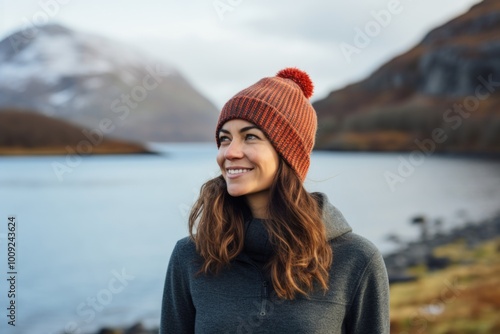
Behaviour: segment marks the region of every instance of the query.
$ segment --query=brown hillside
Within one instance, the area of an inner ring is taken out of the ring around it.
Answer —
[[[419,149],[418,141],[432,140],[436,147],[436,151],[476,153],[500,153],[500,47],[500,1],[486,0],[474,6],[466,13],[433,30],[415,47],[385,64],[364,80],[333,92],[326,98],[314,104],[320,124],[316,148],[321,149],[364,150],[379,150],[386,151]]]
[[[83,129],[60,120],[48,117],[37,113],[11,109],[0,111],[0,155],[19,154],[100,154],[139,153],[148,153],[145,148],[137,144],[108,139],[100,136],[97,131],[103,132],[99,129],[94,129],[94,131],[87,130],[88,136],[86,136]]]

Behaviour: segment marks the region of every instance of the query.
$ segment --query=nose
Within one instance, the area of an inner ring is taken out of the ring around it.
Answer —
[[[226,148],[224,154],[225,159],[230,160],[242,158],[243,156],[242,144],[237,140],[233,140]]]

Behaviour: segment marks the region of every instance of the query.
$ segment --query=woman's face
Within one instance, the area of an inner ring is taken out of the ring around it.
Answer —
[[[231,196],[241,196],[245,195],[250,202],[254,198],[263,198],[267,199],[268,194],[278,168],[279,162],[279,156],[270,142],[261,130],[254,124],[244,120],[239,119],[235,119],[227,122],[223,125],[219,133],[220,146],[217,157],[217,162],[220,167],[223,176],[227,184],[227,190]]]

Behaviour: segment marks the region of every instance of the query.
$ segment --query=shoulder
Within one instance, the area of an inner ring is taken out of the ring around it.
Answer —
[[[364,258],[371,258],[375,254],[379,253],[378,248],[370,241],[364,237],[352,232],[348,232],[339,237],[332,240],[331,241],[332,248],[338,252],[347,252],[351,253],[353,252],[360,256]]]
[[[178,256],[182,258],[188,256],[197,254],[196,249],[196,247],[192,239],[188,236],[177,241],[172,253],[172,257],[174,256]]]
[[[369,269],[375,271],[379,270],[386,271],[382,255],[376,246],[369,240],[357,234],[349,232],[330,241],[334,258],[333,265],[337,270],[351,270],[351,273],[356,272],[360,274]]]
[[[333,261],[329,271],[330,277],[329,290],[325,295],[317,292],[310,298],[317,300],[328,301],[344,305],[351,305],[361,290],[366,291],[364,287],[367,282],[378,281],[383,282],[385,275],[385,268],[381,254],[374,244],[365,238],[352,232],[348,232],[330,241],[333,255]]]
[[[196,246],[193,240],[188,236],[177,241],[170,257],[170,262],[176,262],[180,266],[184,266],[196,263],[200,260],[201,257],[196,250]]]
[[[193,275],[199,270],[199,266],[201,262],[201,256],[196,252],[196,247],[193,241],[190,237],[185,237],[185,238],[178,240],[171,254],[169,262],[169,267],[170,271],[178,273],[185,273],[188,275]]]

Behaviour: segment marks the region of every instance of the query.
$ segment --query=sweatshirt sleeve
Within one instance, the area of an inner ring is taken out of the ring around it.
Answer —
[[[195,309],[191,297],[189,280],[186,266],[183,265],[179,258],[179,253],[181,253],[181,241],[178,241],[172,253],[167,270],[163,294],[160,327],[160,334],[183,334],[194,333],[195,315]],[[183,263],[187,262],[186,258]]]
[[[389,288],[387,272],[383,259],[379,251],[376,251],[364,271],[360,281],[348,313],[346,321],[347,333],[366,334],[388,334],[390,331],[389,306]]]

